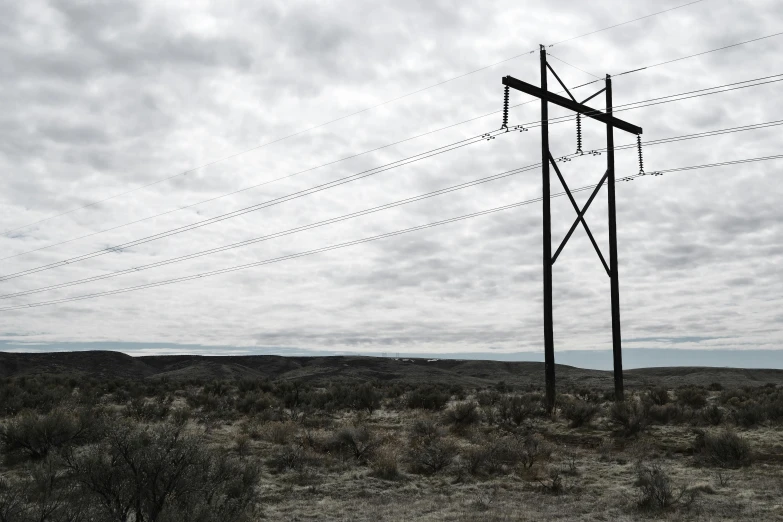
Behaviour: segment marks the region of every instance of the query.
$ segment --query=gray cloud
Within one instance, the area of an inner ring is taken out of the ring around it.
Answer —
[[[651,5],[608,0],[589,6],[561,0],[539,7],[503,1],[488,6],[454,1],[371,3],[356,1],[168,4],[144,0],[101,2],[30,0],[0,6],[0,158],[0,227],[7,230],[166,177],[537,47],[679,4],[673,1]],[[121,341],[189,346],[194,350],[283,346],[287,349],[475,353],[491,347],[494,354],[541,349],[541,203],[536,203],[466,221],[213,278],[63,305],[6,312],[0,319],[1,338],[40,343]],[[783,238],[779,161],[676,173],[617,185],[624,338],[649,348],[716,349],[780,347]],[[100,204],[0,237],[3,257],[127,223],[287,175],[500,109],[503,74],[539,83],[536,53]],[[0,293],[11,293],[138,266],[279,231],[424,193],[541,161],[537,128],[453,151],[304,198],[117,253],[0,283]],[[292,254],[540,196],[541,171],[533,171],[315,230],[168,266],[22,298],[0,300],[2,306],[111,290]],[[619,72],[775,32],[778,6],[771,0],[755,1],[752,9],[722,0],[712,0],[552,47],[554,55],[595,74]],[[245,207],[495,129],[501,116],[495,115],[164,216],[3,261],[2,275],[51,263]],[[578,229],[555,266],[557,349],[603,349],[610,345],[608,279],[583,231]],[[615,78],[615,103],[620,104],[772,74],[783,38],[772,39]],[[647,140],[782,118],[772,85],[623,112],[623,118],[643,126]],[[645,166],[652,170],[778,153],[778,128],[645,148]],[[597,182],[605,168],[605,155],[560,164],[571,188]],[[585,216],[607,256],[605,189]],[[553,240],[555,248],[575,217],[567,198],[553,200]],[[573,122],[551,126],[552,150],[557,157],[575,150]],[[586,148],[603,147],[604,129],[590,120],[584,126]],[[512,125],[539,119],[537,102],[511,110]],[[591,76],[555,61],[559,73],[570,86],[591,80]],[[617,152],[619,175],[636,173],[635,150]],[[633,143],[633,137],[617,132],[617,144]],[[513,92],[514,104],[530,100]]]

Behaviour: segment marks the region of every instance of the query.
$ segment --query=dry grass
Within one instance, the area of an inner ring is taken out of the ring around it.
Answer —
[[[318,409],[293,400],[286,406],[270,393],[270,406],[254,409],[252,414],[209,409],[218,396],[223,409],[237,391],[216,386],[211,396],[198,388],[187,393],[202,394],[187,423],[187,432],[201,435],[210,447],[260,468],[257,507],[265,520],[374,521],[420,520],[424,521],[631,520],[649,519],[710,521],[783,519],[783,431],[778,423],[766,422],[747,428],[734,422],[731,406],[718,402],[726,391],[698,389],[645,390],[630,395],[628,405],[622,408],[604,400],[602,393],[575,393],[562,397],[562,409],[549,416],[541,412],[538,395],[529,391],[466,390],[452,394],[441,408],[443,389],[417,391],[412,405],[407,392],[385,396],[371,413],[366,407]],[[38,464],[8,458],[0,468],[6,484],[12,484]],[[184,404],[178,397],[167,422],[174,422]],[[105,415],[124,417],[127,406],[119,405]],[[720,408],[719,422],[713,422],[708,409]],[[13,426],[17,415],[0,421],[3,426]],[[654,408],[677,408],[664,415]],[[0,512],[3,508],[3,488],[0,484]]]

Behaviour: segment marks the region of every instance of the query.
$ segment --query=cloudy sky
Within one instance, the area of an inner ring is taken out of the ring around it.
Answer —
[[[628,2],[623,0],[528,2],[206,1],[58,1],[0,2],[0,229],[0,274],[7,276],[165,232],[471,138],[499,128],[505,74],[539,85],[538,43],[547,45],[683,4],[687,1]],[[482,353],[489,357],[542,350],[541,206],[540,202],[385,239],[193,281],[54,305],[1,311],[0,338],[5,349],[55,348],[73,343],[122,342],[129,353],[238,352]],[[783,159],[644,177],[616,186],[624,348],[779,350],[782,346]],[[1,281],[2,308],[105,292],[275,258],[451,218],[534,198],[542,193],[539,169],[338,223],[160,267],[24,296],[7,295],[134,268],[278,232],[463,183],[540,161],[540,131],[535,128],[475,143],[310,195],[130,248]],[[568,86],[783,31],[783,7],[775,0],[705,1],[549,47],[554,68]],[[615,78],[614,103],[618,105],[782,73],[783,35]],[[611,347],[609,281],[583,230],[578,229],[554,267],[556,350],[599,350]],[[645,141],[783,119],[779,82],[622,112],[622,118],[643,127]],[[780,127],[646,147],[644,157],[647,171],[780,154]],[[605,169],[605,154],[560,163],[571,189],[597,183]],[[558,157],[575,152],[575,124],[570,121],[551,125],[551,150]],[[607,258],[605,188],[585,215]],[[553,241],[556,248],[576,214],[566,198],[553,201]],[[593,120],[584,122],[585,149],[604,148],[604,128]],[[538,103],[511,109],[511,125],[540,120]],[[618,177],[638,172],[636,151],[617,151]],[[383,105],[378,104],[515,56],[519,57]],[[616,131],[617,145],[634,143],[634,135]],[[602,86],[596,83],[574,91],[583,99]],[[533,99],[513,91],[513,105]],[[323,126],[319,125],[373,106],[377,107]],[[568,114],[553,106],[550,116]]]

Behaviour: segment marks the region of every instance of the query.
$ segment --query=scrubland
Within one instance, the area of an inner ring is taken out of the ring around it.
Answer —
[[[269,520],[365,521],[421,520],[430,521],[604,520],[783,520],[783,388],[774,384],[726,390],[720,383],[671,389],[652,386],[628,391],[625,403],[616,403],[607,389],[562,389],[554,412],[545,411],[540,389],[498,383],[480,388],[392,382],[303,382],[260,379],[167,381],[72,378],[44,375],[0,380],[0,522],[162,521],[230,521]]]

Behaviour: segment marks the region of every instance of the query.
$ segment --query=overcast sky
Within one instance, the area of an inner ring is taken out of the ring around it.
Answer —
[[[23,228],[17,228],[221,159],[530,50],[687,2],[683,1],[630,2],[623,0],[529,2],[209,1],[0,1],[0,229],[0,257],[40,250],[1,260],[0,274],[9,274],[88,253],[239,209],[497,129],[499,113],[203,204],[196,203],[502,109],[504,75],[540,85],[538,53],[528,54],[431,89],[78,211]],[[94,299],[0,313],[0,337],[9,349],[74,342],[145,343],[129,353],[191,351],[198,345],[290,353],[301,350],[454,354],[526,352],[542,350],[541,203],[537,203],[391,238],[209,278]],[[649,176],[616,186],[623,345],[631,348],[780,349],[782,340],[783,160]],[[309,196],[119,252],[1,282],[3,295],[131,268],[288,229],[443,188],[540,161],[540,131],[536,128],[481,142]],[[0,300],[4,307],[112,290],[268,259],[427,223],[537,197],[542,192],[539,169],[333,225],[171,265],[52,291]],[[783,7],[775,0],[709,0],[551,47],[552,55],[599,77],[782,31]],[[606,349],[611,346],[609,280],[581,227],[554,266],[554,321],[556,350]],[[616,78],[613,102],[621,104],[781,73],[782,36]],[[625,112],[620,117],[642,127],[647,140],[783,119],[780,82]],[[780,154],[780,127],[645,148],[646,171]],[[605,154],[560,164],[571,188],[597,183],[605,170]],[[585,216],[608,260],[605,188]],[[575,127],[570,122],[551,126],[551,150],[557,157],[575,152]],[[553,201],[553,249],[557,246],[576,215],[566,198]],[[559,76],[571,87],[596,78],[553,59]],[[605,147],[603,125],[585,121],[585,149]],[[635,149],[617,151],[618,177],[638,172]],[[539,120],[538,102],[511,109],[511,125]],[[617,145],[633,143],[634,135],[616,131]],[[598,83],[576,90],[583,99],[602,86]],[[53,247],[47,246],[110,228],[115,229]],[[513,104],[533,99],[512,91]],[[187,205],[187,209],[121,226]],[[568,114],[553,106],[550,116]],[[553,172],[552,190],[561,190]]]

